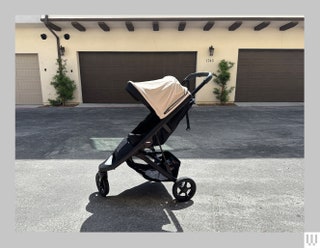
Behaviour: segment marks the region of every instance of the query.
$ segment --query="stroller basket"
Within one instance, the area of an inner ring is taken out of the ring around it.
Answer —
[[[151,156],[153,160],[154,163],[162,169],[172,174],[173,177],[177,177],[179,170],[180,164],[180,160],[176,158],[173,154],[168,151],[164,151],[163,154],[160,152],[153,154],[156,156]],[[148,164],[139,162],[139,163],[134,161],[134,157],[126,161],[129,167],[130,167],[136,171],[148,180],[160,182],[161,181],[171,181],[169,178],[164,175],[159,171],[152,167]],[[142,162],[144,162],[143,159]]]
[[[174,76],[167,76],[161,79],[143,82],[128,82],[126,89],[131,96],[145,105],[150,111],[146,118],[137,125],[120,143],[111,155],[99,165],[99,170],[96,176],[96,184],[100,194],[105,197],[109,192],[108,171],[113,170],[121,164],[125,162],[131,168],[148,180],[157,182],[166,181],[173,181],[174,183],[172,191],[175,198],[179,201],[188,201],[194,196],[196,189],[196,183],[190,178],[178,178],[179,170],[181,163],[170,151],[163,151],[162,146],[168,139],[177,127],[185,115],[188,122],[188,112],[194,103],[195,94],[207,83],[212,79],[212,73],[208,72],[191,73],[180,83]],[[205,77],[201,84],[190,93],[188,89],[190,79],[198,77]]]

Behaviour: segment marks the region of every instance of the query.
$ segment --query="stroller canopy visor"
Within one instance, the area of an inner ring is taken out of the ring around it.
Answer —
[[[141,96],[134,95],[139,100],[140,96],[146,101],[155,112],[161,120],[168,115],[182,102],[190,95],[191,95],[187,88],[181,85],[179,81],[173,76],[166,76],[161,79],[149,81],[139,82],[135,82],[129,81],[128,83],[132,85],[140,94]]]

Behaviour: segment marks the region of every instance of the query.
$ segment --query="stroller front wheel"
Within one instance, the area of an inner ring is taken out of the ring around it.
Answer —
[[[177,201],[182,202],[184,202],[190,200],[194,195],[196,191],[196,184],[191,178],[183,177],[185,178],[181,178],[177,179],[173,186],[172,190],[173,194]]]
[[[96,185],[99,192],[101,196],[105,197],[109,192],[109,184],[108,180],[107,175],[103,175],[98,172],[96,175],[95,181],[96,179]]]

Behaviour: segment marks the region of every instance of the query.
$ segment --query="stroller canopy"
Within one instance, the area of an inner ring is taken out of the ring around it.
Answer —
[[[190,95],[191,95],[187,88],[181,85],[179,81],[173,76],[166,76],[161,79],[149,81],[139,82],[135,82],[129,81],[127,86],[131,85],[141,94],[136,94],[133,90],[127,87],[127,89],[131,95],[138,100],[144,102],[146,101],[155,112],[161,120],[168,115],[182,102]]]

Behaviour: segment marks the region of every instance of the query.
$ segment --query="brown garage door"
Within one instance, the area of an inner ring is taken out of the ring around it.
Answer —
[[[240,102],[304,102],[304,50],[263,50],[265,49],[257,50],[240,49],[239,52],[238,66],[235,101]]]
[[[83,101],[85,103],[129,103],[136,102],[125,90],[126,85],[129,80],[134,81],[147,81],[161,78],[166,75],[172,75],[181,81],[190,73],[195,72],[196,68],[196,52],[80,52],[79,55],[81,80]],[[192,86],[194,88],[194,81]]]

